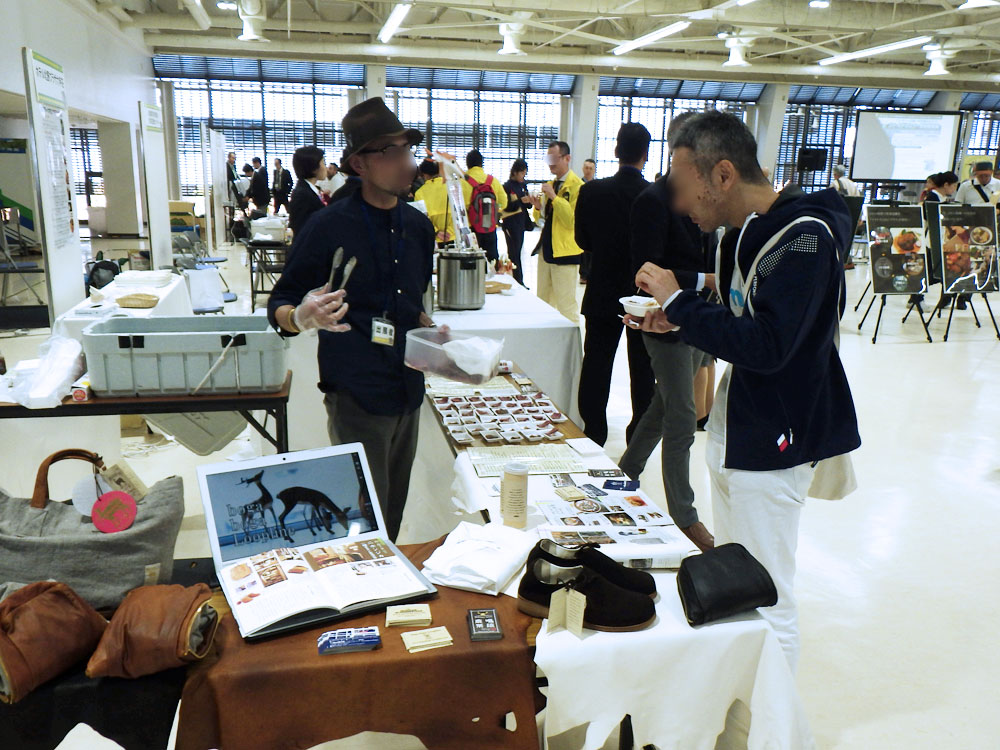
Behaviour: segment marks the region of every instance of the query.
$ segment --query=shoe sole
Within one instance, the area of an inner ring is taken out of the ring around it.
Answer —
[[[523,613],[535,618],[542,619],[548,618],[550,608],[528,600],[518,597],[518,609]],[[590,623],[585,620],[583,624],[584,627],[592,630],[606,632],[633,632],[647,628],[656,618],[655,614],[651,618],[644,622],[636,625],[619,627],[603,626]]]

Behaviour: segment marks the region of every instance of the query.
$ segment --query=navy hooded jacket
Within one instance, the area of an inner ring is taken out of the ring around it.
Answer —
[[[720,272],[717,284],[723,299],[728,299],[736,255],[745,278],[762,246],[776,234],[783,234],[760,262],[750,292],[748,309],[738,318],[727,305],[712,305],[690,290],[679,294],[666,310],[669,320],[680,327],[680,336],[691,345],[733,364],[727,403],[716,405],[726,409],[725,467],[732,469],[754,471],[780,470],[850,452],[861,444],[851,391],[834,340],[845,305],[845,282],[839,250],[849,246],[854,232],[846,205],[833,188],[808,195],[793,187],[782,192],[766,214],[750,217],[739,241],[740,228],[728,231],[720,245]],[[827,223],[833,235],[817,222],[801,222],[782,232],[788,224],[799,217],[813,217]]]

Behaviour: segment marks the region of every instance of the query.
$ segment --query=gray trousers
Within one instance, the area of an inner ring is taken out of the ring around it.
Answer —
[[[408,493],[411,471],[417,448],[419,420],[419,410],[400,416],[380,416],[367,413],[347,392],[327,393],[324,400],[328,416],[328,432],[332,445],[359,442],[363,444],[386,527],[386,533],[394,543],[400,528]]]
[[[649,456],[657,443],[662,440],[661,453],[663,482],[669,514],[679,528],[685,528],[699,521],[694,505],[694,493],[689,480],[690,449],[693,443],[696,430],[696,414],[693,389],[693,379],[703,360],[703,353],[683,342],[667,342],[643,336],[656,382],[652,401],[636,427],[626,450],[618,465],[631,479],[637,479],[644,469]]]

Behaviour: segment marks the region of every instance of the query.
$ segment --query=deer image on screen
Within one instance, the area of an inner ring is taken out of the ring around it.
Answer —
[[[254,518],[258,515],[266,533],[267,529],[265,512],[269,510],[276,531],[279,527],[279,522],[273,507],[274,498],[263,484],[262,479],[264,471],[262,470],[253,476],[239,480],[239,484],[247,485],[256,484],[262,493],[258,500],[244,504],[240,512],[245,537],[249,539],[253,530]]]
[[[343,526],[346,534],[349,527],[347,512],[336,505],[324,494],[310,488],[297,486],[286,488],[278,493],[278,499],[282,501],[284,509],[278,518],[283,532],[291,542],[291,535],[285,525],[285,519],[297,505],[311,506],[313,519],[319,518],[327,532],[332,532],[331,517]],[[306,524],[315,537],[316,532],[311,523]]]

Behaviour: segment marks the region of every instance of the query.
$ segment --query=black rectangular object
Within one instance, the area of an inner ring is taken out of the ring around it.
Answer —
[[[797,163],[797,169],[801,171],[820,171],[826,168],[828,152],[825,148],[816,148],[804,147],[799,149]]]

